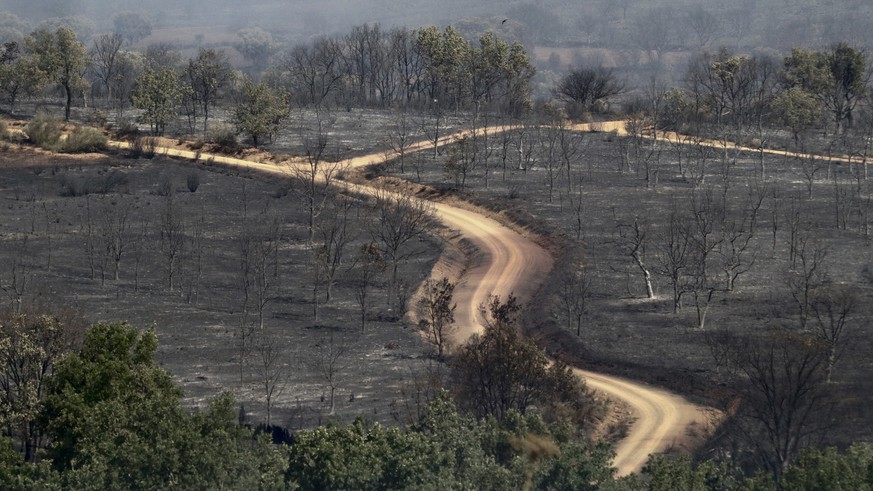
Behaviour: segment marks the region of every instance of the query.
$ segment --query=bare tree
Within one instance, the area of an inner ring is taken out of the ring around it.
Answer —
[[[332,290],[336,279],[336,275],[345,260],[346,248],[352,240],[354,235],[352,230],[350,213],[354,203],[348,196],[337,194],[330,196],[323,211],[323,216],[318,225],[317,242],[318,252],[316,257],[324,271],[324,281],[326,302],[330,302],[332,298]]]
[[[454,284],[444,277],[440,280],[429,279],[425,282],[419,304],[423,317],[420,322],[420,326],[424,331],[429,342],[436,347],[438,359],[442,359],[445,351],[450,347],[451,335],[456,329],[454,325],[454,312],[457,305],[453,303]]]
[[[574,193],[568,189],[568,193],[567,198],[569,202],[569,206],[573,214],[573,222],[575,230],[575,234],[576,240],[582,240],[583,227],[586,222],[586,215],[585,200],[583,194],[583,177],[577,173],[574,180],[573,175],[568,175],[568,180],[575,181],[578,191]]]
[[[851,317],[855,312],[857,304],[857,298],[852,289],[845,285],[830,285],[816,290],[811,303],[811,308],[815,315],[819,329],[819,336],[827,346],[826,381],[830,383],[839,352],[841,342],[845,335],[846,328]]]
[[[540,130],[539,135],[539,159],[546,174],[546,181],[548,188],[548,201],[551,203],[553,199],[556,182],[562,174],[563,166],[563,161],[559,158],[560,148],[560,135],[562,131],[560,127],[561,123],[558,121],[558,127],[550,124]]]
[[[315,345],[316,351],[315,367],[321,375],[327,387],[328,392],[329,415],[335,415],[335,393],[339,386],[341,376],[346,367],[344,359],[347,353],[347,348],[343,342],[335,340],[334,335],[331,334],[327,337],[322,339]]]
[[[827,271],[825,263],[828,252],[826,248],[810,241],[804,234],[799,240],[797,255],[799,264],[789,272],[787,283],[790,294],[797,306],[800,325],[801,329],[805,329],[812,313],[813,303],[815,292],[827,282]]]
[[[200,216],[195,219],[191,225],[188,244],[182,265],[182,278],[185,291],[185,296],[187,304],[196,303],[197,301],[203,276],[203,266],[206,249],[206,230],[205,217],[201,209]]]
[[[159,226],[158,249],[164,260],[164,266],[169,292],[174,291],[176,277],[178,272],[179,261],[185,252],[186,240],[186,228],[181,210],[176,207],[172,195],[168,195],[161,213]]]
[[[555,95],[568,104],[568,112],[571,117],[578,117],[591,110],[596,104],[604,104],[611,98],[623,92],[625,87],[623,82],[619,81],[611,69],[600,67],[581,67],[573,69],[559,81],[554,91]]]
[[[387,136],[387,142],[391,150],[396,154],[400,169],[401,174],[405,173],[405,164],[408,151],[414,140],[418,134],[412,121],[403,111],[394,118],[393,124],[389,129]]]
[[[278,269],[278,248],[280,240],[280,222],[277,217],[273,217],[265,210],[261,218],[262,222],[258,237],[253,245],[251,258],[252,264],[254,299],[258,317],[258,328],[264,329],[265,310],[268,303],[273,300],[276,290],[278,279],[277,273]]]
[[[446,175],[452,179],[455,183],[456,188],[461,191],[465,191],[467,177],[475,170],[479,163],[479,146],[475,136],[469,137],[465,135],[460,138],[448,151],[448,155],[444,164],[444,168]]]
[[[432,144],[433,148],[433,152],[432,156],[435,161],[439,155],[439,147],[441,131],[441,126],[443,118],[442,111],[438,100],[434,99],[432,108],[433,116],[432,120],[425,118],[419,119],[419,129]]]
[[[738,278],[747,272],[755,265],[756,257],[751,242],[754,234],[741,225],[735,222],[730,222],[726,227],[718,253],[721,260],[720,265],[725,277],[725,291],[733,292]]]
[[[617,226],[619,243],[623,250],[633,261],[642,274],[645,286],[647,298],[654,298],[655,296],[652,284],[652,276],[650,268],[646,265],[646,248],[648,245],[648,224],[644,222],[638,217],[634,216],[632,224],[620,223]]]
[[[103,241],[105,255],[112,261],[114,269],[114,280],[119,281],[120,266],[122,258],[129,250],[136,238],[131,229],[130,215],[134,205],[131,201],[126,201],[119,197],[118,200],[104,200],[101,212],[100,234]],[[102,271],[100,276],[105,276]]]
[[[149,226],[148,220],[145,220],[140,223],[136,238],[133,242],[133,246],[132,251],[134,263],[133,277],[134,283],[134,291],[139,291],[139,276],[140,266],[144,254],[148,246]]]
[[[690,262],[690,275],[689,290],[694,298],[698,321],[697,325],[698,329],[703,329],[708,311],[715,293],[720,290],[709,271],[712,254],[720,249],[724,239],[720,232],[723,228],[724,222],[724,211],[713,198],[713,188],[706,188],[701,191],[693,190],[689,198],[690,211],[689,240],[691,247]]]
[[[571,131],[564,120],[560,121],[561,126],[558,135],[558,142],[560,158],[564,169],[566,173],[567,183],[567,192],[571,194],[573,179],[572,180],[573,164],[578,158],[582,152],[583,137],[581,132]],[[580,181],[580,193],[581,191],[581,178]]]
[[[118,60],[119,54],[124,41],[123,37],[119,33],[102,34],[94,39],[90,55],[92,60],[91,68],[97,77],[103,85],[107,92],[107,100],[111,101],[113,95],[112,91],[117,74]]]
[[[795,335],[783,330],[774,330],[762,340],[742,345],[742,351],[737,357],[739,361],[739,371],[745,378],[748,384],[743,392],[744,401],[737,419],[742,433],[755,450],[762,463],[779,479],[803,447],[822,430],[828,419],[823,413],[826,408],[823,380],[823,367],[826,356],[822,344],[802,335]]]
[[[431,207],[427,202],[405,195],[393,197],[383,193],[376,196],[376,207],[377,219],[371,229],[371,238],[380,245],[384,259],[390,264],[391,272],[388,296],[389,301],[395,296],[397,285],[397,274],[400,263],[407,260],[421,252],[421,248],[416,246],[415,242],[422,239],[426,233],[426,226],[430,218]]]
[[[682,307],[682,296],[686,289],[685,278],[690,260],[690,234],[685,222],[685,217],[680,216],[674,202],[665,228],[658,237],[657,272],[668,279],[672,288],[673,304],[673,314],[677,313]]]
[[[717,36],[720,25],[718,18],[702,6],[695,6],[687,14],[688,24],[694,32],[697,39],[697,44],[702,47],[707,46],[711,39]]]
[[[256,372],[263,387],[265,404],[267,413],[266,418],[266,425],[271,426],[272,409],[275,397],[279,396],[286,386],[288,374],[287,351],[279,338],[262,332],[255,344],[255,350],[257,358]]]
[[[308,214],[308,221],[309,241],[314,242],[316,230],[316,221],[324,206],[325,202],[330,194],[329,188],[339,169],[339,163],[335,161],[330,161],[329,131],[334,121],[329,114],[321,110],[316,110],[315,126],[301,134],[305,155],[305,161],[302,165],[290,164],[290,173],[302,182],[299,192],[306,205]]]
[[[8,267],[8,281],[0,283],[0,287],[9,297],[15,313],[20,313],[22,310],[24,296],[27,292],[33,277],[33,273],[31,269],[29,254],[29,236],[24,234],[14,239],[11,248],[13,252],[13,256]]]
[[[384,270],[384,259],[382,251],[377,244],[373,243],[361,245],[351,269],[354,280],[354,289],[356,299],[360,308],[360,325],[362,333],[365,330],[370,298],[370,290],[379,274]]]
[[[577,336],[581,336],[583,318],[587,314],[589,302],[593,294],[593,275],[590,267],[583,264],[581,260],[576,260],[563,270],[559,278],[558,298],[566,319],[568,329],[575,329]]]
[[[243,313],[248,312],[252,303],[257,315],[257,327],[263,331],[265,316],[266,306],[274,297],[278,279],[278,251],[281,230],[279,218],[271,213],[267,205],[255,216],[249,217],[246,207],[244,218],[243,231],[239,239],[240,249],[240,277],[243,296]]]
[[[91,197],[86,194],[85,207],[85,218],[84,223],[81,227],[85,235],[85,244],[84,242],[86,256],[90,272],[90,277],[93,281],[96,277],[97,259],[97,236],[91,206]]]
[[[815,182],[815,177],[824,167],[823,163],[816,156],[811,155],[807,156],[802,156],[796,157],[800,164],[801,171],[806,182],[807,192],[807,198],[811,200],[812,196],[813,186]]]
[[[536,143],[535,136],[538,126],[526,121],[517,131],[513,132],[515,137],[511,142],[515,150],[517,164],[515,168],[525,173],[532,168],[535,162],[535,157]]]

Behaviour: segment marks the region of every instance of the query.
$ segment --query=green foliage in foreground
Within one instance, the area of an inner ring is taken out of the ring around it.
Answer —
[[[591,445],[580,439],[568,422],[546,423],[535,410],[524,414],[510,409],[501,420],[492,417],[479,419],[459,413],[447,392],[439,394],[416,423],[405,428],[369,425],[360,419],[347,426],[326,426],[297,433],[291,445],[274,445],[236,424],[234,399],[225,393],[209,403],[207,410],[190,415],[180,407],[180,392],[167,373],[155,365],[157,339],[154,328],[141,333],[124,323],[92,325],[81,348],[57,361],[48,385],[41,427],[50,444],[38,463],[25,463],[9,437],[0,437],[0,487],[7,489],[466,489],[630,490],[635,489],[737,490],[776,489],[776,484],[767,474],[744,479],[728,465],[706,462],[696,465],[688,458],[652,457],[643,476],[616,479],[611,464],[613,454],[607,444]],[[873,489],[873,444],[858,444],[842,453],[832,449],[804,451],[796,464],[785,471],[779,489]]]
[[[64,153],[75,153],[96,152],[107,148],[108,137],[99,130],[94,128],[76,126],[64,139],[63,134],[63,124],[60,120],[44,114],[38,114],[28,124],[25,130],[30,141],[36,145],[46,150]]]

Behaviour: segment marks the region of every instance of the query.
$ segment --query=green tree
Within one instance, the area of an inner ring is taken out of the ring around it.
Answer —
[[[465,39],[451,26],[447,26],[442,33],[435,27],[424,28],[419,31],[418,43],[424,62],[430,98],[437,100],[444,100],[458,107],[463,104],[469,92],[471,47],[469,42]]]
[[[780,483],[782,489],[801,491],[809,491],[825,489],[868,490],[873,489],[873,446],[869,443],[856,443],[842,453],[831,447],[823,449],[808,449],[801,452],[796,463],[787,470]]]
[[[134,107],[143,111],[140,120],[149,124],[153,133],[157,135],[163,134],[168,121],[175,114],[178,102],[181,96],[181,91],[178,76],[175,71],[169,68],[145,70],[138,78],[131,99]]]
[[[597,490],[613,481],[615,470],[611,465],[615,454],[607,443],[603,442],[595,445],[590,445],[583,442],[568,442],[560,447],[559,455],[541,462],[533,476],[533,489],[544,490],[574,490],[578,491]]]
[[[189,60],[187,71],[187,81],[191,88],[191,93],[196,104],[203,110],[204,120],[204,131],[208,130],[209,110],[217,101],[223,89],[231,79],[232,67],[223,53],[212,49],[200,49],[196,58]]]
[[[813,95],[799,87],[790,87],[779,94],[772,103],[775,115],[779,122],[791,130],[796,144],[801,146],[802,142],[801,136],[805,131],[816,126],[821,118],[822,108],[818,99]]]
[[[444,391],[426,409],[420,421],[407,429],[387,428],[377,424],[368,427],[360,418],[347,427],[325,426],[296,434],[294,443],[289,449],[289,466],[286,476],[292,488],[311,489],[471,489],[494,490],[511,489],[521,482],[521,473],[514,458],[518,453],[510,449],[510,456],[505,464],[498,462],[493,452],[499,445],[494,445],[495,440],[507,448],[511,432],[499,427],[493,422],[479,422],[470,417],[459,415],[450,398]]]
[[[483,334],[474,336],[464,347],[453,362],[453,374],[459,401],[478,417],[492,416],[502,420],[511,409],[523,413],[532,405],[566,414],[577,423],[584,423],[588,409],[584,387],[566,366],[559,362],[551,363],[545,353],[533,341],[523,338],[518,331],[518,316],[521,308],[514,296],[510,295],[504,303],[497,297],[492,297],[487,306],[483,306],[482,314],[489,319]]]
[[[88,331],[81,350],[58,363],[51,380],[45,415],[47,432],[52,442],[46,452],[55,469],[61,472],[65,488],[78,489],[159,489],[173,487],[184,489],[275,489],[281,487],[283,462],[276,448],[261,440],[253,440],[250,431],[239,428],[236,422],[233,399],[226,394],[211,402],[206,412],[189,416],[182,410],[179,400],[181,394],[168,373],[155,365],[154,357],[157,347],[157,338],[154,327],[142,333],[124,323],[94,325]]]
[[[54,363],[77,345],[81,332],[76,324],[65,325],[58,317],[48,315],[12,314],[0,317],[0,422],[7,435],[14,435],[25,461],[32,461],[36,458],[35,452],[42,442],[42,435],[37,423],[42,410],[46,389],[46,383]]]
[[[786,83],[788,87],[798,87],[817,98],[825,109],[830,112],[837,131],[841,130],[844,122],[850,127],[853,122],[854,110],[858,102],[864,95],[868,80],[866,58],[863,52],[842,42],[825,51],[814,52],[802,49],[793,49],[791,55],[785,58],[784,62]]]
[[[66,97],[65,108],[65,120],[69,120],[73,94],[76,90],[84,90],[88,84],[84,74],[90,62],[90,58],[84,45],[77,40],[75,32],[68,28],[61,27],[54,32],[42,29],[32,32],[25,40],[25,51],[35,57],[37,69],[48,75],[49,80],[58,84],[64,91]]]
[[[22,54],[20,45],[16,42],[11,41],[4,44],[0,56],[0,90],[4,95],[9,107],[10,113],[14,112],[16,103],[21,96],[34,94],[42,90],[48,82],[46,73],[40,70],[35,56]]]
[[[263,137],[272,138],[278,130],[281,122],[288,114],[289,107],[287,97],[284,93],[273,88],[264,82],[254,83],[250,78],[246,78],[243,84],[243,91],[242,100],[235,106],[232,121],[237,132],[248,135],[252,139],[253,145],[257,146]]]
[[[688,456],[670,457],[660,454],[652,454],[643,470],[648,479],[648,489],[652,491],[670,491],[678,489],[689,491],[704,491],[716,489],[725,491],[739,489],[739,484],[733,475],[732,471],[727,464],[708,461],[695,465]]]

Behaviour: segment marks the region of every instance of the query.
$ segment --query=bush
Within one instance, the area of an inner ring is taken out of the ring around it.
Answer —
[[[86,117],[86,122],[90,125],[97,126],[103,128],[107,128],[108,119],[108,115],[103,111],[95,110]]]
[[[62,132],[62,122],[58,119],[50,116],[44,113],[38,113],[26,126],[25,131],[28,136],[28,141],[42,148],[52,150],[58,148]]]
[[[216,124],[213,128],[209,142],[218,146],[220,151],[227,152],[233,152],[239,149],[238,141],[234,130],[229,125],[220,125]]]
[[[78,197],[93,194],[109,194],[115,191],[119,186],[126,185],[129,181],[128,176],[123,172],[116,170],[111,170],[97,176],[83,176],[77,177],[63,176],[61,180],[61,189],[58,194],[63,197]]]
[[[9,134],[8,127],[5,121],[0,120],[0,139],[5,140],[9,138]]]
[[[115,133],[115,138],[120,139],[134,141],[140,134],[139,128],[131,121],[126,119],[119,122],[118,127]]]
[[[131,143],[128,154],[130,158],[137,158],[144,157],[151,160],[156,155],[156,151],[158,143],[157,139],[153,137],[143,136],[137,136]]]
[[[171,178],[167,175],[162,175],[159,179],[155,193],[160,196],[164,196],[165,197],[174,194],[174,187]]]
[[[100,151],[106,149],[108,140],[107,136],[102,131],[89,127],[76,127],[61,144],[59,150],[64,153],[83,153]]]
[[[187,187],[191,193],[196,192],[200,185],[199,174],[195,172],[191,172],[193,173],[188,174],[186,180]]]
[[[82,178],[76,178],[64,176],[61,181],[61,189],[58,194],[62,197],[77,197],[86,195],[90,193],[90,187],[88,182]]]
[[[111,170],[93,180],[93,185],[90,189],[90,193],[108,194],[114,191],[117,187],[128,184],[128,178],[125,173],[117,170]]]
[[[286,183],[281,183],[276,189],[273,194],[273,197],[277,199],[282,198],[288,195],[291,188],[290,184]]]
[[[201,150],[204,146],[206,142],[201,138],[197,138],[195,141],[189,144],[189,148],[192,150]]]

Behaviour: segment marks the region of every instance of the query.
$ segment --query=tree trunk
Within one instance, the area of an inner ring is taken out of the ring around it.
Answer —
[[[645,283],[647,295],[647,298],[653,298],[655,297],[652,284],[651,274],[649,270],[647,269],[638,253],[635,252],[632,256],[643,275]]]
[[[65,121],[69,121],[70,117],[72,100],[72,91],[70,86],[64,84],[65,95],[66,93],[65,116]]]

